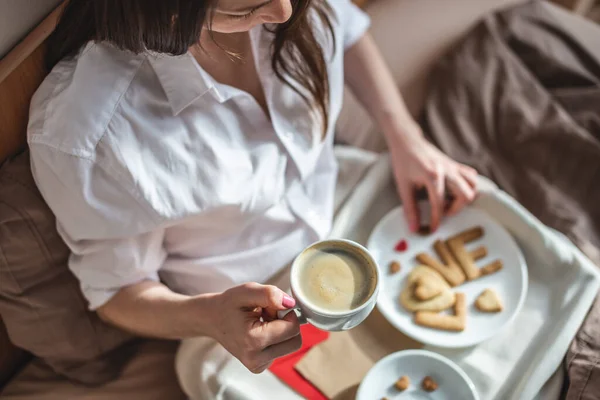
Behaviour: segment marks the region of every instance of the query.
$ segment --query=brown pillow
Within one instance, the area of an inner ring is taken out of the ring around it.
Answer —
[[[20,349],[14,346],[10,340],[6,331],[6,327],[0,317],[0,389],[4,385],[17,370],[28,358],[26,354]]]
[[[102,322],[96,314],[88,311],[86,302],[81,293],[78,282],[67,266],[69,251],[56,230],[55,219],[36,187],[30,171],[29,153],[25,152],[0,167],[0,313],[13,343],[41,358],[58,373],[83,384],[92,385],[103,383],[117,376],[124,364],[134,352],[135,346],[131,341],[132,336]]]

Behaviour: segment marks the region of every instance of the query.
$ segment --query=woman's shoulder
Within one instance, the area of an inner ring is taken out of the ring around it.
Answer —
[[[95,226],[93,234],[99,237],[113,237],[122,233],[133,234],[149,230],[162,219],[150,203],[139,191],[135,184],[135,178],[128,169],[119,143],[114,143],[114,135],[110,135],[111,122],[117,115],[125,113],[128,108],[122,104],[131,85],[144,71],[146,56],[124,52],[107,45],[90,43],[74,58],[61,61],[49,74],[32,98],[28,131],[28,141],[31,153],[32,169],[37,185],[64,228],[72,233],[73,237],[90,238],[89,226]]]
[[[59,62],[47,76],[34,95],[30,107],[30,116],[28,126],[28,142],[39,142],[59,148],[63,151],[87,155],[93,151],[130,86],[138,74],[143,71],[146,57],[119,50],[108,44],[89,42],[76,57]]]

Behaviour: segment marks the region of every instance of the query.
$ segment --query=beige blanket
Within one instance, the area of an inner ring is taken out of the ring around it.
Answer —
[[[457,48],[441,61],[434,74],[426,109],[425,127],[432,139],[442,150],[458,160],[474,166],[497,183],[545,224],[565,234],[599,266],[600,259],[600,26],[568,13],[545,2],[535,1],[489,17],[475,28]],[[566,358],[566,365],[570,383],[567,394],[568,399],[600,399],[600,303],[597,302],[579,331]]]

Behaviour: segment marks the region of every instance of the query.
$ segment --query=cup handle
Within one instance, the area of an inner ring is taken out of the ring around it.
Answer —
[[[295,307],[290,309],[285,310],[281,310],[277,312],[277,318],[279,319],[283,319],[287,314],[291,312],[295,312],[297,316],[298,320],[301,325],[305,324],[308,322],[304,316],[300,308],[299,307]]]

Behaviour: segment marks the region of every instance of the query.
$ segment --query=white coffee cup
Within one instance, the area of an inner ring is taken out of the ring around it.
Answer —
[[[301,253],[296,257],[291,267],[291,285],[292,295],[296,301],[296,305],[293,309],[279,312],[278,314],[279,318],[283,318],[286,314],[292,310],[296,311],[301,323],[308,323],[322,330],[331,331],[342,331],[352,329],[364,321],[371,312],[376,304],[380,286],[380,276],[378,267],[376,262],[368,250],[358,243],[344,239],[330,239],[317,242],[309,246]],[[375,287],[369,297],[359,306],[350,310],[338,311],[327,310],[312,304],[304,297],[300,288],[299,275],[303,260],[302,255],[308,250],[314,248],[323,246],[334,249],[337,247],[350,248],[369,263],[365,267],[371,270],[376,280]]]

